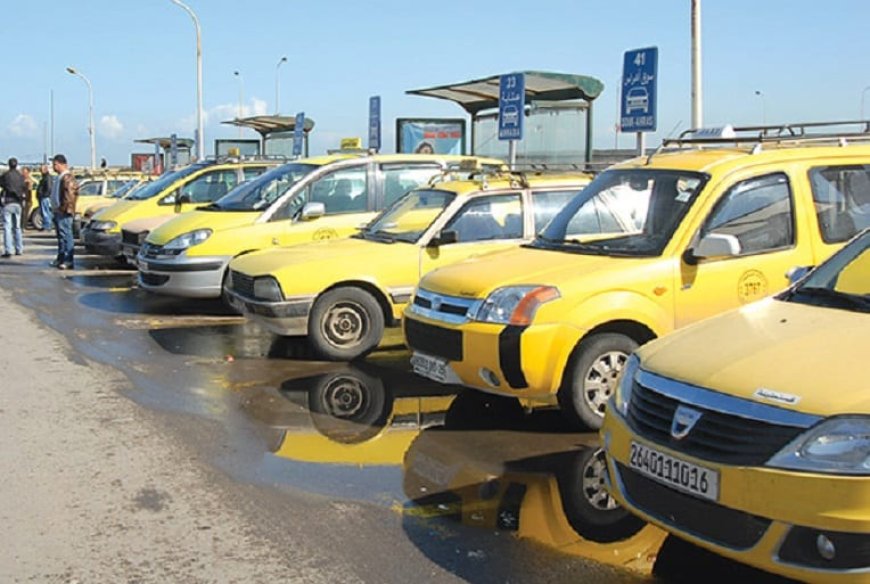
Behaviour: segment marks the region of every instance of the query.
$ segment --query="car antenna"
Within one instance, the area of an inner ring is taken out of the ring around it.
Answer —
[[[682,123],[682,120],[679,120],[672,128],[670,132],[667,135],[662,141],[661,145],[648,155],[645,165],[649,165],[654,155],[658,154],[662,149],[666,141],[672,138],[675,133]]]

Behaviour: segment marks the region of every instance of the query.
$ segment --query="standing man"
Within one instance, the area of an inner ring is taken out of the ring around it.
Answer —
[[[58,242],[58,252],[57,259],[51,264],[62,270],[74,269],[74,255],[73,222],[78,194],[78,185],[74,176],[70,173],[66,157],[62,154],[58,154],[53,157],[52,162],[53,169],[58,175],[54,181],[51,193],[51,204],[54,211]]]
[[[41,165],[41,177],[37,187],[37,198],[40,214],[42,218],[42,226],[41,231],[49,230],[53,228],[53,214],[51,204],[51,195],[53,182],[53,178],[49,172],[49,168],[47,164]]]
[[[11,257],[13,250],[13,242],[15,255],[21,255],[23,251],[23,239],[21,229],[22,204],[29,195],[24,177],[18,170],[18,160],[13,157],[8,160],[9,170],[0,177],[0,186],[3,190],[3,210],[4,248],[3,258]]]

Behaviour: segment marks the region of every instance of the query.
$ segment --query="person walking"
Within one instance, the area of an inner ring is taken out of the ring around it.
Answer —
[[[58,242],[58,250],[57,259],[51,264],[61,270],[74,269],[74,255],[73,222],[78,194],[78,185],[74,176],[70,173],[66,157],[62,154],[56,154],[52,160],[52,168],[58,176],[54,179],[51,194],[51,205],[55,215],[55,220]]]
[[[41,177],[37,187],[37,198],[40,214],[42,218],[42,224],[41,231],[51,230],[54,224],[51,203],[51,194],[53,182],[53,178],[49,171],[49,167],[46,163],[41,166]]]
[[[19,172],[17,159],[13,157],[8,160],[9,170],[0,177],[0,186],[3,190],[2,196],[3,210],[4,252],[1,257],[6,258],[11,257],[14,250],[15,255],[21,255],[23,251],[23,240],[21,226],[22,205],[29,194],[24,176]]]

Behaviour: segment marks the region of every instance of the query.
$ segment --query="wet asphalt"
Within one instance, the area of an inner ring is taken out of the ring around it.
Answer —
[[[409,541],[419,553],[383,559],[376,568],[360,570],[361,579],[389,581],[433,573],[431,566],[470,582],[610,582],[762,579],[762,575],[706,554],[641,523],[615,506],[602,487],[603,464],[596,435],[571,432],[556,411],[525,412],[514,403],[432,383],[410,374],[409,357],[398,330],[391,330],[379,349],[364,360],[349,364],[312,361],[304,340],[277,337],[227,310],[220,301],[193,301],[153,295],[135,287],[135,271],[108,258],[78,254],[74,271],[59,271],[47,265],[54,255],[55,240],[52,234],[26,231],[25,255],[0,261],[0,286],[12,291],[17,301],[70,341],[72,361],[103,363],[123,372],[130,384],[115,389],[142,406],[165,415],[170,427],[216,469],[263,494],[253,499],[263,513],[293,522],[293,509],[312,494],[340,504],[362,505],[367,511],[359,516],[341,544],[365,556],[369,539],[384,533]]]

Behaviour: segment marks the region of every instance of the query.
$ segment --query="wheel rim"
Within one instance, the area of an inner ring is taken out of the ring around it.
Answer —
[[[598,449],[585,466],[582,473],[582,490],[585,498],[592,506],[598,510],[605,511],[616,509],[619,505],[606,489],[606,466],[604,458],[604,450]]]
[[[620,351],[610,351],[599,356],[588,369],[583,380],[583,395],[587,404],[594,412],[603,417],[607,401],[609,400],[615,390],[618,377],[624,366],[627,359],[627,354]]]
[[[322,322],[322,333],[327,342],[336,348],[349,348],[360,344],[366,336],[370,330],[368,313],[360,304],[349,301],[342,301],[331,306],[327,312]]]
[[[351,419],[367,406],[366,389],[358,380],[342,377],[335,380],[327,387],[323,397],[327,412],[333,417],[345,419]]]

